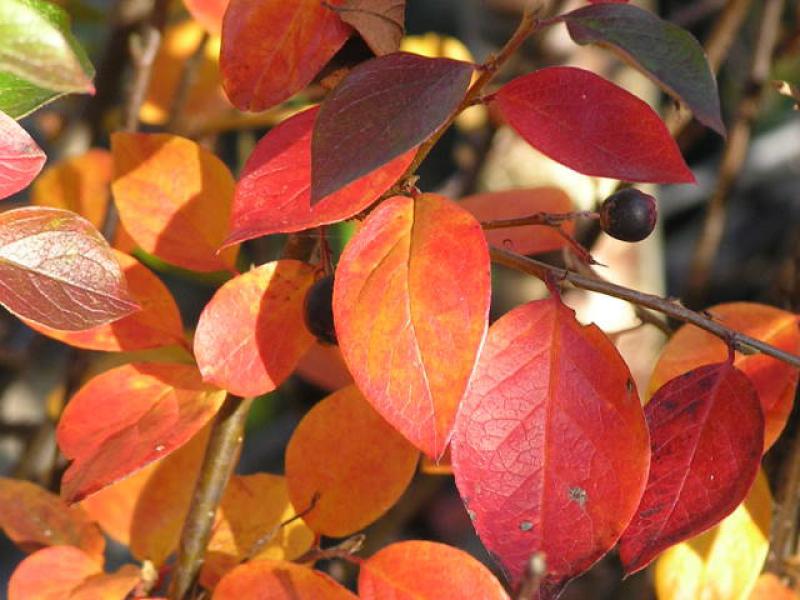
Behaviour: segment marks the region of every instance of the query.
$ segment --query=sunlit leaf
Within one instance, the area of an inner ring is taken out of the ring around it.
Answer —
[[[105,546],[105,542],[98,528],[80,507],[69,507],[61,498],[30,482],[12,479],[0,478],[0,526],[8,538],[28,553],[46,546],[68,545],[77,547],[98,560],[102,559]]]
[[[766,419],[765,450],[771,446],[782,431],[792,407],[800,373],[797,369],[776,359],[759,354],[746,354],[737,353],[734,365],[748,376],[756,387]],[[751,303],[730,303],[713,306],[706,311],[726,326],[766,342],[790,353],[800,353],[800,318],[796,315],[770,306]],[[664,348],[651,376],[648,388],[650,396],[666,382],[701,365],[716,363],[725,360],[728,350],[725,342],[713,335],[691,325],[686,325],[677,331]]]
[[[532,554],[541,551],[547,556],[547,573],[542,583],[541,598],[554,598],[567,581],[586,570],[614,545],[634,515],[646,483],[650,457],[648,433],[636,389],[626,364],[605,334],[594,325],[583,326],[557,297],[521,305],[492,324],[468,393],[458,413],[451,449],[457,486],[484,546],[498,559],[513,582],[519,581]]]
[[[259,2],[248,0],[231,0],[225,13],[222,29],[222,41],[220,63],[225,91],[233,104],[242,110],[261,111],[284,101],[305,87],[343,45],[353,31],[334,12],[323,5],[323,0],[270,0]],[[341,0],[331,0],[328,4],[337,5]]]
[[[296,516],[297,512],[290,502],[285,480],[282,476],[263,474],[232,477],[227,487],[219,509],[219,518],[208,546],[200,578],[202,585],[211,588],[229,571],[238,565],[244,558],[282,560],[292,560],[300,556],[310,548],[315,540],[315,533],[300,519],[294,519],[284,525],[280,525]]]
[[[0,302],[15,314],[48,327],[65,330],[80,330],[111,322],[131,313],[139,308],[127,289],[122,271],[105,239],[87,220],[73,213],[59,209],[40,207],[14,209],[0,214]]]
[[[70,345],[81,348],[104,351],[133,351],[185,343],[180,312],[170,292],[157,276],[134,258],[115,250],[114,257],[121,267],[131,295],[142,309],[113,323],[81,331],[63,331],[42,326],[32,322],[27,322],[31,327],[41,333]]]
[[[140,113],[140,118],[144,123],[164,125],[170,117],[188,60],[195,60],[199,62],[182,100],[179,114],[175,116],[183,123],[197,121],[204,121],[233,109],[222,91],[218,60],[220,43],[219,37],[214,36],[207,40],[198,59],[190,58],[197,52],[198,46],[203,40],[203,28],[196,22],[188,20],[167,27],[152,68],[157,75],[151,79]]]
[[[198,271],[233,270],[237,249],[229,248],[217,254],[227,232],[235,181],[224,163],[210,152],[193,141],[174,135],[118,132],[112,135],[115,178],[112,187],[121,222],[128,233],[142,249],[176,266]]]
[[[747,600],[798,600],[800,597],[796,592],[785,584],[779,577],[772,573],[762,573]]]
[[[758,471],[763,445],[764,419],[757,393],[747,376],[727,362],[700,367],[676,378],[661,387],[646,407],[645,412],[651,437],[652,458],[647,486],[636,514],[620,541],[620,556],[627,574],[642,569],[666,548],[706,530],[731,513],[744,500]]]
[[[4,0],[0,5],[0,70],[9,72],[40,87],[61,92],[85,92],[94,93],[93,79],[94,71],[84,52],[69,30],[69,16],[60,6],[41,0]]]
[[[534,188],[482,193],[466,197],[460,200],[460,205],[471,213],[480,221],[502,220],[529,216],[540,212],[555,213],[567,213],[574,209],[570,198],[563,190],[553,187]],[[557,250],[569,243],[553,227],[532,225],[530,226],[485,230],[487,241],[490,245],[500,247],[511,247],[515,252],[526,255]],[[566,221],[560,226],[565,233],[572,235],[575,229],[575,221]]]
[[[657,559],[655,571],[655,586],[658,600],[676,600],[712,598],[716,600],[747,600],[758,578],[768,551],[772,509],[772,500],[766,479],[762,471],[757,478],[744,503],[716,527],[697,537],[669,548]]]
[[[44,153],[25,130],[12,118],[0,111],[0,199],[5,198],[27,187],[41,170],[46,160]]]
[[[347,219],[367,208],[401,176],[411,162],[415,153],[413,149],[351,183],[313,206],[310,205],[311,151],[311,135],[318,108],[312,108],[282,122],[261,139],[245,165],[234,195],[231,231],[225,244],[234,243],[273,233],[298,231]]]
[[[303,518],[316,532],[333,537],[343,537],[362,529],[383,515],[402,495],[415,473],[419,452],[380,416],[367,402],[355,386],[349,386],[329,396],[309,411],[297,427],[286,449],[285,472],[292,502],[299,511],[314,506]]]
[[[489,257],[481,227],[468,212],[442,196],[422,195],[416,199],[397,197],[385,201],[372,213],[345,249],[337,269],[333,302],[336,331],[342,353],[355,381],[373,407],[416,446],[431,457],[438,458],[445,451],[459,403],[466,390],[486,331],[490,294]]]
[[[203,379],[240,396],[255,396],[274,390],[294,369],[297,363],[313,342],[313,336],[305,329],[303,307],[305,295],[314,280],[314,267],[301,262],[292,260],[281,260],[265,264],[226,282],[205,307],[198,323],[194,341],[195,353]]]
[[[554,160],[584,174],[636,182],[675,183],[695,182],[694,177],[684,161],[676,144],[658,115],[645,102],[614,84],[588,71],[572,67],[560,66],[544,68],[513,80],[498,91],[492,99],[514,130],[535,148]]]
[[[212,598],[214,600],[239,600],[249,597],[258,589],[259,598],[273,600],[356,600],[356,596],[343,587],[329,576],[319,571],[310,569],[291,562],[270,560],[257,560],[240,565],[226,575],[215,589]]]
[[[34,205],[65,209],[80,214],[99,230],[103,227],[110,198],[110,185],[112,177],[112,159],[109,151],[97,148],[90,150],[83,154],[63,160],[45,169],[32,185],[30,202]]]
[[[27,557],[17,566],[8,583],[8,600],[63,600],[70,597],[70,593],[88,578],[102,573],[102,560],[87,554],[78,548],[66,545],[45,548]]]
[[[436,131],[455,110],[464,97],[473,72],[473,65],[445,58],[429,58],[402,52],[376,58],[356,66],[322,103],[312,136],[311,203],[315,203],[415,147]]]
[[[15,119],[23,118],[38,108],[64,95],[67,92],[59,92],[42,88],[11,73],[0,70],[0,111]]]
[[[223,16],[230,0],[184,0],[184,4],[189,12],[197,22],[212,34],[218,35],[221,33]]]
[[[668,93],[688,106],[700,122],[725,136],[725,127],[722,121],[715,77],[707,61],[702,47],[694,37],[682,27],[661,19],[657,15],[632,5],[608,3],[580,8],[568,13],[562,17],[572,38],[579,44],[595,43],[612,48],[647,74]]]
[[[67,406],[58,424],[57,437],[60,450],[72,462],[62,479],[62,496],[69,502],[74,502],[132,473],[153,461],[174,451],[184,444],[214,416],[225,397],[225,392],[204,384],[195,366],[169,363],[141,363],[122,366],[95,377],[80,389]]]
[[[388,54],[398,50],[404,33],[405,11],[406,0],[342,0],[341,5],[333,9],[343,21],[353,27],[376,55]]]
[[[389,545],[362,563],[358,583],[359,597],[365,600],[382,600],[388,598],[413,598],[417,600],[438,600],[444,598],[472,598],[486,600],[505,600],[509,598],[502,585],[486,567],[464,551],[443,544],[424,541],[406,541]]]
[[[141,579],[140,569],[134,565],[129,564],[123,566],[115,572],[109,574],[103,573],[90,576],[72,590],[69,596],[69,600],[118,600],[127,598],[129,593],[134,589]]]

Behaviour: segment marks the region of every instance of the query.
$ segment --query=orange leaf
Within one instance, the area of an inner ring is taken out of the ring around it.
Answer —
[[[789,587],[780,580],[774,573],[762,573],[749,597],[749,600],[798,600],[799,596]]]
[[[43,334],[78,348],[105,351],[133,351],[185,343],[180,312],[170,292],[158,277],[134,258],[121,252],[114,250],[114,256],[121,267],[128,285],[128,290],[142,310],[109,324],[82,331],[65,331],[48,328],[42,325],[23,319],[30,327]]]
[[[249,0],[230,0],[223,22],[220,61],[224,89],[232,103],[242,110],[261,111],[284,101],[305,87],[342,46],[353,31],[335,13],[324,6],[322,0],[306,0],[253,2]],[[329,4],[338,5],[342,0],[332,0]]]
[[[151,79],[147,94],[141,108],[140,117],[143,122],[155,125],[167,124],[186,64],[198,50],[198,46],[203,40],[203,26],[191,20],[187,20],[167,27],[152,68],[157,75]],[[182,123],[203,122],[233,109],[222,91],[218,60],[220,41],[216,35],[205,42],[196,72],[188,87],[178,118]]]
[[[112,175],[112,161],[110,152],[102,149],[90,149],[84,154],[63,160],[45,169],[35,181],[31,190],[31,204],[59,208],[76,212],[84,217],[98,229],[102,229],[107,211],[110,195],[110,186]]]
[[[329,392],[335,391],[354,382],[345,364],[338,346],[314,342],[309,350],[298,363],[296,373],[305,380],[313,385]]]
[[[130,539],[131,553],[140,560],[148,559],[157,566],[162,565],[172,552],[177,548],[184,520],[188,512],[197,478],[203,459],[211,426],[206,426],[187,443],[159,462],[143,487],[137,499],[131,520]]]
[[[233,270],[237,249],[229,248],[216,254],[228,230],[235,181],[227,167],[214,155],[191,140],[167,134],[116,133],[111,136],[115,175],[112,188],[121,221],[127,232],[143,250],[180,267],[198,271]]]
[[[169,454],[184,444],[214,416],[226,396],[225,392],[204,384],[194,366],[168,363],[150,364],[141,363],[125,365],[103,373],[92,379],[77,392],[62,415],[57,432],[58,444],[65,456],[74,461],[67,470],[62,481],[62,495],[69,502],[75,502],[132,473],[153,461]]]
[[[136,566],[129,564],[121,567],[117,572],[109,574],[104,573],[93,575],[87,578],[73,590],[69,596],[69,600],[118,600],[127,598],[129,593],[137,586],[141,579],[140,570]]]
[[[460,205],[471,213],[480,221],[508,219],[529,216],[540,212],[563,213],[573,211],[573,206],[570,198],[561,188],[549,187],[536,188],[484,193],[466,197],[460,201]],[[532,225],[528,226],[489,230],[485,231],[487,242],[491,245],[499,247],[511,247],[515,252],[526,255],[553,251],[563,247],[568,243],[553,227]],[[561,227],[569,236],[574,233],[575,225],[574,221],[566,221]]]
[[[485,566],[464,551],[439,543],[423,541],[407,541],[389,545],[367,560],[362,564],[358,583],[359,597],[365,600],[381,600],[389,598],[424,600],[437,600],[445,598],[479,598],[483,600],[505,600],[509,598],[501,584]]]
[[[766,418],[765,451],[773,444],[782,431],[792,407],[800,373],[794,368],[778,360],[761,354],[747,355],[736,353],[735,365],[749,377],[757,390]],[[707,311],[723,325],[776,346],[781,349],[793,353],[800,351],[800,333],[798,316],[767,305],[740,302],[716,305]],[[726,344],[717,337],[694,326],[685,325],[676,332],[664,348],[651,377],[648,390],[650,396],[668,381],[699,366],[725,361],[728,353]]]
[[[418,452],[369,405],[355,386],[349,386],[329,396],[314,406],[298,425],[286,449],[285,471],[291,499],[296,509],[302,511],[311,506],[314,495],[319,494],[316,504],[304,517],[309,526],[319,533],[334,537],[342,537],[364,528],[382,515],[399,499],[413,477],[418,459]]]
[[[247,476],[235,476],[231,478],[220,506],[219,518],[208,546],[200,581],[204,587],[213,588],[224,575],[247,557],[257,544],[265,543],[253,558],[279,560],[293,560],[307,551],[315,541],[315,535],[302,519],[295,519],[279,528],[280,524],[296,516],[296,512],[290,501],[284,477],[260,473]]]
[[[222,28],[223,17],[228,4],[228,0],[184,0],[185,6],[194,19],[213,34],[219,35]]]
[[[105,545],[105,541],[96,524],[91,521],[80,507],[69,507],[61,498],[30,482],[4,478],[0,478],[0,526],[11,540],[28,553],[45,546],[69,545],[77,547],[98,560],[102,560]]]
[[[81,505],[101,526],[107,533],[124,545],[129,546],[134,557],[141,560],[149,560],[157,566],[161,566],[177,546],[183,522],[187,513],[207,443],[210,427],[206,426],[186,444],[168,456],[148,465],[131,476],[116,482],[83,500]]]
[[[194,339],[194,350],[203,379],[240,396],[255,396],[274,390],[294,369],[297,363],[313,342],[313,337],[305,328],[303,310],[304,296],[314,280],[314,267],[295,260],[282,260],[265,264],[226,282],[216,293],[201,314]]]
[[[213,600],[240,600],[244,598],[251,600],[356,600],[356,596],[350,592],[326,574],[290,562],[267,560],[257,560],[240,565],[222,579],[213,594]]]
[[[63,600],[88,577],[102,573],[102,562],[73,546],[53,546],[39,551],[29,556],[19,564],[9,580],[8,589],[8,600]]]
[[[381,204],[368,218],[346,248],[337,269],[333,303],[337,335],[343,355],[356,383],[376,410],[413,443],[431,457],[441,457],[449,438],[458,406],[465,391],[486,333],[490,295],[490,280],[488,251],[481,227],[469,213],[445,197],[428,194],[416,198],[394,197]]]

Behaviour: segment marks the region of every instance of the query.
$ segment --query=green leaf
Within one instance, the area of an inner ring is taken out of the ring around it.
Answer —
[[[11,73],[0,71],[0,110],[15,119],[23,118],[41,106],[63,95],[65,93],[48,90],[37,86]]]
[[[0,71],[14,75],[40,88],[62,93],[73,92],[94,92],[93,80],[94,70],[85,53],[70,32],[68,15],[59,7],[42,0],[1,0],[0,5]],[[30,98],[42,95],[32,90]]]
[[[701,46],[690,33],[678,26],[663,20],[651,13],[627,4],[596,4],[562,15],[571,36],[577,44],[594,43],[609,47],[648,75],[668,93],[689,107],[699,121],[724,136],[726,130],[721,118],[719,98],[715,78]]]

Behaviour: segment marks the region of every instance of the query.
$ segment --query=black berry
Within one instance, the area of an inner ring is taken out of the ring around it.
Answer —
[[[627,188],[614,193],[604,201],[600,210],[600,225],[604,232],[617,239],[629,242],[638,242],[648,237],[655,227],[657,219],[657,208],[655,198],[634,188]]]
[[[334,280],[333,275],[328,275],[318,280],[310,287],[305,299],[304,308],[305,322],[308,330],[322,342],[330,344],[337,344],[332,307],[332,300]]]

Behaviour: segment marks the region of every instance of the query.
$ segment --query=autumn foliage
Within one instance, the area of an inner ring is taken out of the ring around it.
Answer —
[[[275,119],[237,171],[191,135],[115,129],[108,150],[96,148],[44,168],[45,154],[16,120],[65,93],[92,92],[93,72],[61,9],[42,0],[3,0],[0,21],[11,23],[9,39],[0,39],[0,75],[17,87],[0,89],[0,194],[9,197],[32,183],[31,206],[0,213],[0,303],[40,333],[77,348],[112,353],[169,349],[166,354],[128,360],[83,380],[58,418],[57,443],[67,462],[58,495],[27,482],[0,478],[0,526],[28,555],[9,582],[9,599],[194,598],[202,587],[215,599],[480,598],[557,598],[568,583],[616,548],[626,575],[654,562],[659,598],[745,598],[752,588],[791,593],[769,578],[756,582],[765,555],[771,496],[759,464],[786,424],[798,384],[798,368],[773,356],[743,351],[738,335],[752,336],[791,356],[800,352],[799,316],[770,306],[737,302],[707,308],[708,319],[736,332],[725,339],[689,323],[676,331],[664,348],[646,389],[639,390],[615,343],[598,325],[581,323],[561,295],[561,280],[537,266],[549,292],[490,321],[493,258],[501,247],[525,256],[562,249],[587,267],[594,261],[573,237],[578,214],[567,190],[549,186],[451,198],[419,188],[414,174],[434,142],[469,106],[480,105],[548,158],[585,175],[633,183],[692,184],[695,180],[667,126],[651,106],[615,83],[581,67],[550,65],[502,83],[492,77],[525,37],[563,26],[576,44],[596,44],[623,56],[715,132],[725,135],[715,77],[697,40],[677,26],[626,2],[594,2],[546,20],[528,12],[506,48],[484,64],[400,51],[405,3],[376,0],[184,0],[197,24],[167,29],[153,78],[181,63],[181,35],[220,44],[219,57],[200,55],[203,94],[191,96],[191,108],[210,120],[227,111],[219,87],[237,111],[273,111]],[[196,505],[226,419],[254,398],[275,391],[295,373],[315,371],[332,392],[303,415],[286,446],[283,474],[229,475],[238,456],[235,446],[208,522],[204,561],[190,563],[191,589],[177,583]],[[489,567],[460,549],[424,539],[385,543],[372,556],[359,557],[360,533],[395,506],[419,470],[420,457],[451,472],[473,527],[496,563]],[[153,268],[206,279],[216,287],[195,322],[184,322],[171,292]],[[335,277],[329,304],[338,348],[321,344],[309,330],[306,297],[316,279]],[[376,56],[347,68],[325,96],[313,82],[347,41],[359,36]],[[273,234],[291,234],[283,257],[253,265],[246,244]],[[105,572],[103,532],[128,547],[137,564]],[[153,89],[141,109],[142,121],[164,125],[169,111],[166,88]],[[326,557],[358,565],[357,584],[351,590],[314,564]],[[358,225],[335,262],[326,239],[326,226],[349,220]],[[47,70],[25,60],[27,44],[40,43]],[[36,22],[49,34],[37,43],[22,34]],[[309,238],[318,248],[290,248]],[[535,216],[526,223],[486,224]]]

